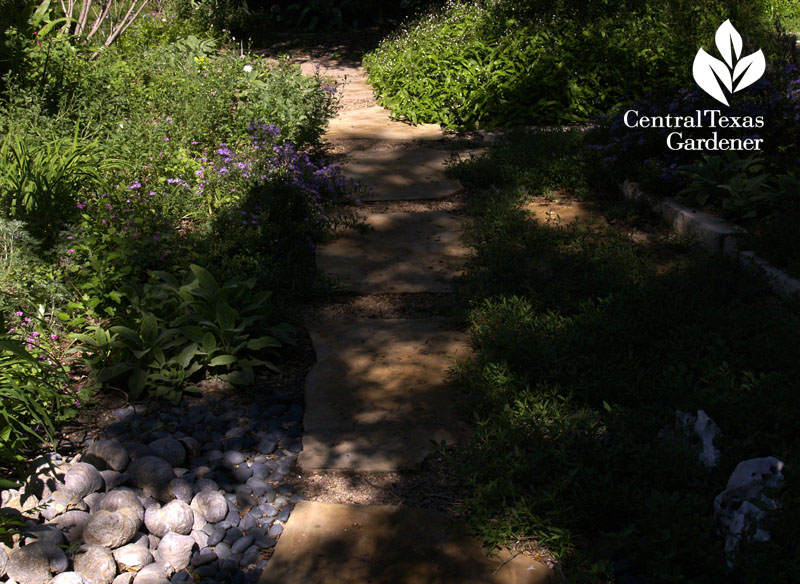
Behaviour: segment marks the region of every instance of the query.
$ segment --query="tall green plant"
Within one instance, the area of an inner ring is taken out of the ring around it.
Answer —
[[[43,139],[30,135],[19,134],[12,130],[0,145],[0,212],[6,217],[25,221],[33,235],[51,243],[61,226],[75,215],[78,198],[84,190],[102,190],[107,184],[106,172],[118,167],[118,163],[107,156],[98,143],[81,139],[77,125],[71,138],[52,134]]]
[[[37,442],[51,445],[55,443],[55,422],[65,417],[70,411],[69,398],[65,389],[69,381],[66,370],[55,357],[46,352],[40,344],[34,346],[27,340],[17,338],[8,332],[0,335],[0,461],[17,466],[23,463],[31,446]],[[4,315],[0,312],[0,330],[7,331]]]

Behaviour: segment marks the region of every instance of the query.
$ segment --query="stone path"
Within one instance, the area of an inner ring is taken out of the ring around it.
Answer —
[[[456,410],[460,396],[448,383],[447,371],[456,361],[470,356],[466,335],[456,322],[441,318],[379,319],[373,317],[315,321],[309,328],[318,360],[306,379],[303,448],[297,462],[303,471],[394,472],[415,467],[431,453],[434,443],[454,444],[467,431]],[[461,185],[445,176],[446,149],[441,147],[445,135],[434,125],[412,127],[389,119],[389,114],[375,103],[362,68],[333,67],[320,72],[346,81],[340,115],[332,121],[326,138],[345,155],[344,173],[373,188],[372,195],[361,200],[381,203],[378,212],[366,205],[368,232],[351,231],[317,250],[318,267],[338,279],[344,291],[365,295],[449,293],[449,280],[460,273],[469,253],[461,241],[462,215],[452,211],[386,209],[395,201],[432,201],[458,194]],[[302,500],[291,515],[260,583],[385,584],[551,583],[554,573],[544,565],[519,553],[488,557],[478,543],[461,535],[446,516],[430,510],[380,505],[347,505]],[[310,73],[315,66],[307,60],[301,66]]]

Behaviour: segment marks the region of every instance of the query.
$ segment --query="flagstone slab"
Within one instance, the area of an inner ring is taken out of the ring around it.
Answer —
[[[443,134],[439,125],[433,124],[422,124],[415,126],[390,119],[390,112],[378,105],[369,107],[340,112],[338,116],[329,122],[328,129],[324,137],[328,140],[354,140],[359,139],[405,141],[424,140],[443,140]],[[345,86],[345,95],[348,90]]]
[[[300,501],[293,512],[258,584],[547,584],[555,581],[555,573],[545,565],[524,555],[513,556],[507,551],[492,557],[487,557],[485,550],[473,539],[459,535],[442,514],[427,510],[389,506],[362,506]]]
[[[349,153],[342,170],[346,177],[356,180],[371,190],[370,194],[360,197],[365,201],[437,200],[449,197],[461,191],[462,187],[458,181],[447,177],[445,173],[447,160],[453,155],[449,152],[428,148],[405,148],[386,150],[356,150]]]
[[[371,214],[365,220],[370,230],[365,233],[354,230],[347,231],[335,240],[318,248],[316,262],[320,270],[339,279],[344,290],[362,293],[441,293],[450,291],[449,280],[461,274],[469,251],[461,241],[462,217],[444,211],[428,212],[400,212]]]
[[[367,319],[326,321],[309,331],[318,359],[306,378],[303,450],[297,460],[305,470],[340,469],[367,471],[384,471],[415,468],[432,449],[431,441],[456,443],[466,429],[457,412],[460,393],[448,384],[447,372],[454,364],[454,358],[463,360],[471,355],[466,334],[458,331],[455,322],[447,319]]]

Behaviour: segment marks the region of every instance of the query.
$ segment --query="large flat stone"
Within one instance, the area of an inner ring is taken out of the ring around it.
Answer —
[[[409,149],[375,150],[359,150],[349,153],[342,170],[346,177],[357,180],[363,185],[372,189],[371,194],[360,197],[365,201],[435,200],[451,196],[462,190],[461,184],[445,175],[446,162],[451,153],[430,148]]]
[[[451,278],[460,274],[469,251],[461,241],[462,221],[459,216],[441,212],[401,212],[368,215],[366,222],[371,229],[368,233],[348,231],[335,240],[320,247],[317,252],[317,266],[323,271],[342,280],[343,289],[363,293],[401,293],[450,292],[449,283]]]
[[[306,378],[303,450],[297,460],[303,469],[339,469],[382,471],[415,468],[431,451],[431,441],[455,443],[465,429],[457,413],[458,393],[447,382],[447,371],[453,364],[453,354],[463,360],[470,354],[465,333],[454,330],[455,324],[447,319],[366,319],[341,321],[326,321],[310,333],[318,360]]]
[[[264,584],[543,584],[555,581],[554,572],[541,563],[522,555],[513,557],[508,551],[490,558],[476,541],[459,535],[443,516],[432,511],[388,506],[359,506],[301,501],[294,510],[259,583]]]
[[[389,111],[379,106],[375,105],[370,107],[355,110],[340,112],[336,118],[330,120],[325,138],[329,140],[354,140],[359,139],[405,141],[422,140],[440,140],[444,138],[441,128],[435,124],[422,124],[415,126],[405,123],[391,120]],[[348,89],[345,87],[345,96]]]

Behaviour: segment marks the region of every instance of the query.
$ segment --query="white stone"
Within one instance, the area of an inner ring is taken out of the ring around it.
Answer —
[[[702,410],[698,410],[697,415],[697,419],[694,424],[693,429],[700,439],[702,443],[702,450],[699,454],[700,461],[709,469],[717,465],[720,455],[719,450],[714,447],[714,440],[719,432],[717,424]]]
[[[764,493],[764,488],[781,488],[784,478],[782,474],[783,462],[773,457],[767,457],[747,460],[738,464],[728,481],[726,489],[716,497],[714,503],[715,519],[726,531],[725,551],[728,555],[728,563],[732,566],[732,558],[739,546],[742,534],[748,532],[751,528],[755,529],[754,540],[762,542],[769,541],[770,535],[765,524],[769,516],[769,511],[779,509],[779,503]]]
[[[140,570],[144,567],[154,562],[154,556],[148,548],[134,544],[129,544],[114,550],[113,555],[121,572],[136,572]]]
[[[179,571],[187,567],[191,558],[192,549],[196,544],[195,540],[190,536],[169,532],[162,539],[156,553],[158,561],[168,564],[175,570]]]

